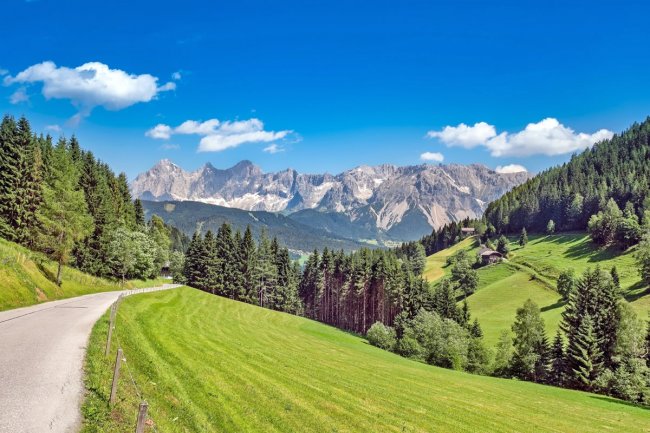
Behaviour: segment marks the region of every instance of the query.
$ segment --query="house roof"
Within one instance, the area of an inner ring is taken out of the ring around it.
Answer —
[[[479,251],[479,255],[484,256],[486,256],[497,255],[501,257],[503,256],[502,254],[498,252],[483,246]]]
[[[461,232],[475,232],[475,228],[471,227],[467,227],[469,228],[461,228]]]

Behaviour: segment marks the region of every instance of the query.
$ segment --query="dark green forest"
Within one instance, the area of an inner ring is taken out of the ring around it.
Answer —
[[[114,173],[108,165],[96,159],[92,153],[82,149],[74,136],[69,139],[61,137],[54,143],[52,137],[33,133],[27,118],[16,119],[5,115],[0,126],[0,236],[45,253],[60,264],[56,283],[61,283],[61,266],[70,264],[92,275],[115,278],[147,278],[157,276],[161,268],[169,259],[172,248],[183,249],[184,236],[155,217],[146,224],[141,203],[132,200],[126,175]]]
[[[548,169],[489,204],[484,216],[485,222],[493,226],[499,233],[519,233],[524,226],[529,232],[546,232],[549,221],[554,221],[555,231],[585,230],[591,216],[605,210],[609,200],[613,199],[620,209],[628,209],[640,219],[646,210],[650,210],[650,117],[642,123],[633,125],[627,130],[611,139],[599,143],[579,154],[572,157],[570,161],[558,167]]]

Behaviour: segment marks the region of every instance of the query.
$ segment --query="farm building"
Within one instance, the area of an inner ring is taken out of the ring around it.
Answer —
[[[503,258],[503,254],[483,246],[479,252],[479,256],[481,257],[481,264],[486,265],[500,262]]]
[[[471,236],[475,234],[475,228],[471,227],[464,227],[466,228],[461,228],[461,233],[463,237],[466,237]]]

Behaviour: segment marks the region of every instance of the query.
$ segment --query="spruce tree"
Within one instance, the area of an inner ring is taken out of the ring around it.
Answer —
[[[475,338],[482,338],[484,334],[478,321],[479,320],[475,318],[470,329],[470,335]]]
[[[198,231],[193,234],[187,250],[185,253],[185,260],[183,274],[187,284],[197,288],[197,282],[200,277],[200,256],[202,253],[202,239]]]
[[[583,317],[577,330],[567,349],[567,361],[570,369],[569,376],[570,383],[573,387],[589,391],[593,389],[594,384],[602,368],[602,353],[600,350],[600,344],[594,330],[594,325],[591,316],[587,314]]]
[[[215,240],[216,252],[216,256],[218,260],[219,267],[216,271],[218,275],[217,293],[224,296],[234,299],[236,294],[235,279],[235,274],[237,271],[237,265],[235,262],[235,250],[236,248],[232,234],[232,230],[229,224],[223,223],[219,229]]]
[[[5,116],[0,127],[0,235],[11,240],[15,239],[15,234],[12,222],[13,204],[17,197],[16,185],[22,173],[20,173],[20,166],[22,158],[18,142],[18,130],[17,125],[13,117],[9,116]]]
[[[255,279],[259,306],[268,307],[269,297],[273,296],[277,279],[277,270],[274,265],[274,258],[271,249],[271,244],[265,230],[263,230],[258,243],[255,272]]]
[[[556,386],[563,386],[565,381],[566,373],[564,342],[560,330],[558,330],[554,339],[551,349],[550,361],[551,365],[548,380],[549,383]]]
[[[137,197],[134,202],[135,222],[137,227],[144,227],[145,225],[145,215],[143,206],[141,200]]]
[[[244,283],[244,290],[245,292],[242,300],[245,302],[256,304],[258,303],[257,289],[255,275],[256,277],[256,261],[257,251],[250,226],[247,226],[245,231],[240,249],[240,267]]]
[[[519,240],[519,244],[522,248],[523,247],[528,243],[528,238],[527,233],[525,228],[522,228],[521,234]]]
[[[221,287],[220,262],[217,252],[217,242],[211,230],[208,230],[205,235],[200,252],[200,256],[199,265],[201,270],[201,274],[198,280],[199,289],[200,288],[213,294],[223,294],[219,292]]]
[[[433,308],[441,317],[451,319],[457,321],[461,320],[459,310],[456,304],[456,300],[452,286],[450,282],[447,278],[443,278],[436,287],[433,296]]]
[[[60,141],[53,153],[51,176],[43,188],[43,203],[37,215],[40,229],[39,238],[39,246],[58,263],[56,282],[61,285],[61,276],[62,267],[68,260],[75,243],[82,240],[92,232],[93,221],[88,211],[83,191],[78,186],[78,173],[74,166],[64,141]]]

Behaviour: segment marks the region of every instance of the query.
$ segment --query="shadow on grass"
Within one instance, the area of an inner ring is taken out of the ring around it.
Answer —
[[[590,398],[603,401],[610,403],[614,403],[630,407],[632,407],[648,411],[650,411],[650,407],[640,404],[632,402],[621,400],[614,398],[606,396],[590,396]]]
[[[36,265],[36,266],[41,273],[42,273],[45,278],[54,283],[56,283],[56,278],[53,272],[52,272],[45,267],[45,265],[44,261],[38,258],[37,258],[33,260]]]
[[[566,258],[579,259],[587,258],[587,262],[597,262],[610,259],[622,253],[623,251],[616,247],[611,247],[604,249],[600,249],[594,244],[586,240],[568,248],[565,255]]]
[[[559,245],[563,245],[573,243],[577,244],[568,247],[565,254],[563,256],[567,258],[576,259],[586,259],[590,262],[595,262],[610,259],[625,252],[618,247],[600,248],[592,242],[584,233],[568,233],[558,235],[548,235],[535,239],[532,243],[549,243]]]
[[[644,281],[639,281],[633,285],[634,286],[629,287],[625,294],[623,295],[626,301],[633,302],[640,298],[650,294],[650,287],[646,287],[644,291],[643,289],[645,285]]]
[[[565,305],[565,302],[561,299],[560,299],[553,304],[552,304],[545,306],[544,306],[539,310],[542,312],[544,312],[556,309],[557,308],[559,308]]]

